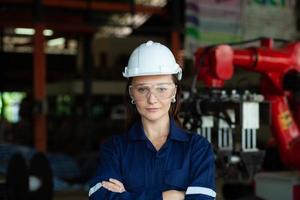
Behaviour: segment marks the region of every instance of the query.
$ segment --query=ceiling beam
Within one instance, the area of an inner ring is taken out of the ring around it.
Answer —
[[[165,14],[165,10],[163,7],[153,6],[147,6],[140,4],[123,3],[109,2],[110,1],[105,2],[93,1],[94,0],[89,1],[83,0],[42,0],[42,4],[45,6],[51,7],[64,8],[71,9],[86,10],[88,9],[96,11],[119,12],[132,12],[133,9],[136,13],[155,14],[156,14],[160,15]],[[32,0],[0,0],[0,2],[3,6],[4,4],[8,5],[29,5],[34,3],[34,1]]]
[[[72,25],[73,24],[57,23],[49,23],[45,22],[45,28],[55,30],[53,31],[57,31],[65,33],[82,34],[82,33],[91,34],[95,32],[96,30],[96,28],[92,26],[85,24],[81,24],[77,23],[76,26]],[[8,21],[4,21],[0,20],[0,28],[9,28],[7,27],[13,28],[17,28],[15,27],[22,28],[32,28],[34,27],[34,23],[29,21],[12,21],[14,20]]]
[[[62,14],[58,16],[49,12],[45,13],[44,20],[44,24],[46,28],[51,29],[65,33],[91,33],[95,32],[96,28],[97,27],[84,21],[83,17],[79,15],[72,15]],[[12,12],[0,12],[0,28],[34,28],[34,18],[32,13],[27,11],[22,11],[18,12],[14,11]]]
[[[0,0],[0,3],[4,4],[2,3],[11,4],[29,4],[33,3],[33,0]]]
[[[131,12],[133,8],[134,8],[135,12],[139,13],[152,14],[156,14],[161,15],[165,13],[164,9],[160,7],[149,6],[137,5],[132,6],[130,3],[117,3],[92,1],[88,2],[87,1],[69,0],[68,1],[64,0],[65,1],[59,0],[43,0],[43,4],[46,6],[51,7],[57,7],[73,9],[77,9],[84,10],[89,9],[95,11],[119,12]]]

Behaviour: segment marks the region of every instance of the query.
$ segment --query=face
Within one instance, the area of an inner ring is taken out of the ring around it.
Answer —
[[[173,81],[171,75],[156,75],[152,76],[145,76],[135,77],[132,79],[132,83],[129,87],[129,91],[130,95],[135,101],[136,106],[137,110],[141,116],[143,118],[150,121],[155,121],[164,119],[168,119],[169,115],[169,111],[171,104],[171,100],[175,97],[176,93],[176,86]]]

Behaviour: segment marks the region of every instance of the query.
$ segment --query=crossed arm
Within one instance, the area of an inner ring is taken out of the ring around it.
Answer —
[[[116,179],[110,178],[109,181],[102,181],[102,186],[106,189],[112,192],[121,193],[126,191],[124,186],[123,183]],[[162,196],[163,200],[184,200],[185,196],[185,193],[182,191],[173,190],[163,191]]]
[[[139,192],[127,191],[122,182],[123,180],[120,169],[120,158],[117,156],[123,154],[118,151],[118,145],[114,145],[114,141],[108,145],[104,145],[102,150],[100,163],[99,163],[97,176],[92,180],[89,194],[90,200],[111,199],[127,200],[131,199],[140,200],[150,199],[161,200],[184,200],[182,199],[191,200],[211,200],[215,199],[216,194],[214,190],[214,160],[212,151],[209,145],[196,141],[193,147],[194,147],[191,153],[191,161],[190,176],[193,177],[189,183],[186,191],[169,190],[165,191],[153,190],[139,190]]]

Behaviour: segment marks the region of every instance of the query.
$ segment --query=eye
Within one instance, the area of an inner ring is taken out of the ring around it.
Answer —
[[[148,92],[149,89],[146,87],[138,87],[137,90],[138,92],[143,94]]]
[[[159,87],[155,89],[157,90],[157,91],[161,93],[166,91],[169,90],[165,87]]]

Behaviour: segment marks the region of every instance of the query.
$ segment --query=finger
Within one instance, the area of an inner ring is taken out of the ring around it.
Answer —
[[[109,181],[118,185],[122,187],[123,187],[123,183],[116,179],[110,178]]]
[[[110,178],[109,181],[119,186],[119,192],[123,192],[126,191],[124,186],[123,183],[116,179]]]
[[[106,181],[103,181],[102,184],[102,186],[108,190],[113,192],[117,192],[119,193],[124,192],[124,189],[114,183]]]
[[[119,190],[119,187],[113,184],[109,183],[105,183],[103,186],[103,187],[112,192],[119,192],[120,188]]]
[[[113,183],[107,181],[103,181],[102,184],[103,187],[110,191],[115,192],[119,192],[120,191],[119,187],[120,188],[119,186]]]

